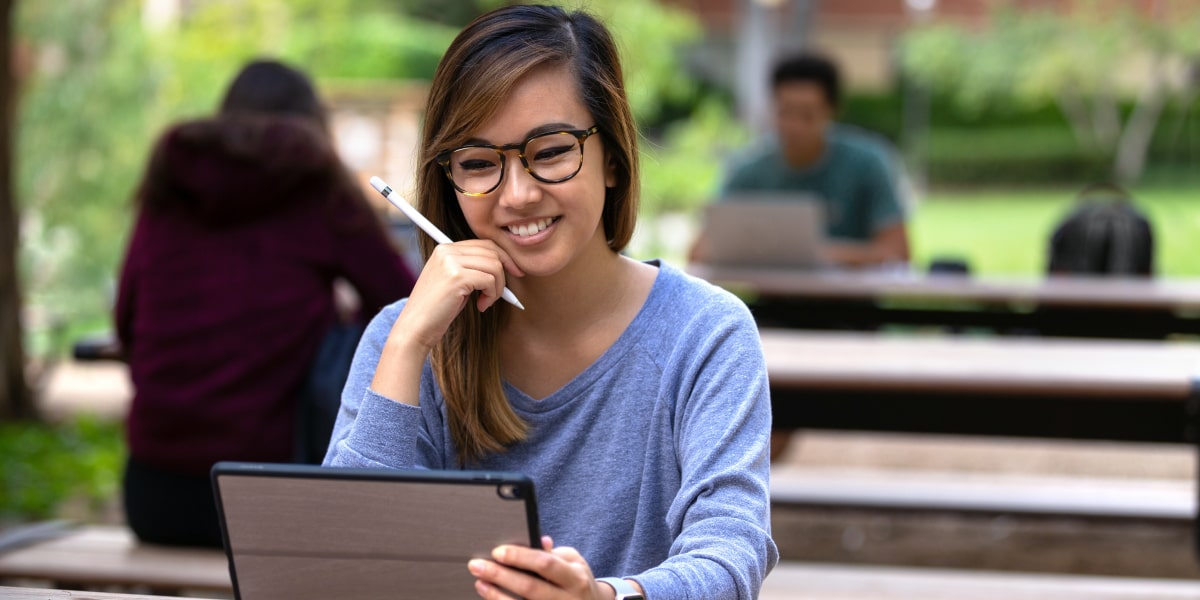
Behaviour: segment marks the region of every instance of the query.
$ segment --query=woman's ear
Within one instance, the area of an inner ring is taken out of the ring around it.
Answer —
[[[613,188],[617,186],[617,166],[613,153],[605,151],[605,186],[608,188]]]

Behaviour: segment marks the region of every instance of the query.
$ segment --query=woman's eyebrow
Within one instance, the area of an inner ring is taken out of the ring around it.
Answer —
[[[580,129],[575,124],[562,122],[553,122],[540,125],[529,130],[525,134],[520,140],[511,143],[520,143],[534,136],[546,133],[568,130]],[[505,144],[496,144],[482,138],[474,137],[466,140],[463,145],[507,145]]]

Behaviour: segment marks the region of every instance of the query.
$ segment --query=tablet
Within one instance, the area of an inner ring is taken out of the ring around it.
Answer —
[[[240,600],[354,598],[358,600],[381,599],[478,598],[466,563],[472,558],[489,558],[491,550],[502,543],[541,547],[533,482],[524,475],[504,472],[359,469],[221,461],[210,471],[235,595]]]

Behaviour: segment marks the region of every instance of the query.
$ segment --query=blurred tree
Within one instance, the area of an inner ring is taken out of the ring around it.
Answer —
[[[147,152],[156,116],[162,112],[155,103],[157,86],[164,76],[160,66],[152,61],[141,26],[137,4],[124,0],[74,0],[59,2],[22,2],[17,13],[22,40],[30,45],[33,68],[26,83],[18,116],[17,191],[22,213],[22,269],[33,328],[45,329],[88,315],[104,315],[108,309],[112,280],[130,218],[129,197]]]
[[[728,98],[718,97],[703,88],[698,79],[683,64],[682,53],[688,45],[699,42],[704,33],[701,25],[691,13],[666,4],[636,0],[611,0],[588,7],[612,29],[622,53],[628,95],[636,118],[643,131],[657,134],[642,139],[642,214],[651,218],[669,211],[687,211],[707,202],[717,190],[723,158],[749,140],[747,127],[734,117]],[[576,3],[564,2],[568,8]]]
[[[1036,104],[1056,102],[1072,127],[1081,149],[1113,158],[1113,177],[1127,184],[1141,177],[1149,144],[1163,110],[1172,97],[1185,97],[1186,75],[1200,57],[1196,32],[1200,27],[1200,8],[1193,2],[1159,0],[1152,4],[1149,15],[1125,3],[1094,0],[1076,3],[1074,10],[1064,13],[1041,10],[1018,10],[1005,6],[998,9],[989,28],[983,32],[945,23],[915,28],[903,39],[902,64],[907,74],[936,91],[953,96],[961,108],[975,112],[1002,103]],[[1120,85],[1131,73],[1140,76],[1133,111],[1126,117],[1122,114]]]
[[[25,358],[21,314],[20,280],[17,269],[17,253],[18,227],[12,175],[14,106],[17,82],[13,67],[13,52],[14,38],[12,22],[13,0],[0,0],[0,421],[34,417],[35,411],[25,378]]]

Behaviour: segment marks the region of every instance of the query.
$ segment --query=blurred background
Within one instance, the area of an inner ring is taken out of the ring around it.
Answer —
[[[769,129],[767,71],[780,50],[815,46],[838,60],[848,87],[839,120],[881,133],[900,150],[914,187],[910,226],[914,271],[938,259],[964,260],[979,275],[1043,275],[1048,238],[1083,186],[1107,179],[1126,185],[1155,228],[1159,275],[1200,277],[1200,168],[1200,3],[1195,0],[599,0],[566,3],[595,11],[613,27],[624,53],[629,92],[643,135],[643,205],[631,256],[682,263],[703,206],[714,198],[727,159]],[[363,181],[377,173],[402,190],[411,184],[412,158],[426,87],[443,51],[459,28],[480,12],[503,3],[494,0],[29,0],[12,2],[8,41],[16,82],[11,183],[19,231],[16,255],[27,381],[36,399],[54,366],[80,337],[109,331],[114,282],[134,214],[132,194],[156,136],[170,121],[212,113],[228,81],[246,60],[267,54],[311,72],[329,103],[340,153]],[[61,514],[65,502],[86,513],[111,501],[121,458],[120,424],[102,419],[75,420],[50,435],[0,421],[1,519],[24,520]],[[55,470],[73,475],[30,485]]]
[[[1159,243],[1159,271],[1165,275],[1200,275],[1200,255],[1188,244],[1200,228],[1200,103],[1200,15],[1193,0],[1120,2],[949,0],[752,1],[748,0],[611,0],[584,4],[612,23],[624,51],[630,93],[644,137],[644,203],[633,255],[680,260],[698,208],[712,199],[726,160],[768,127],[766,78],[770,62],[780,49],[815,45],[838,60],[849,87],[840,120],[882,133],[902,151],[917,190],[911,223],[914,265],[919,268],[935,257],[962,257],[980,274],[1036,275],[1044,271],[1046,238],[1078,190],[1094,180],[1116,179],[1128,185],[1153,222]],[[310,70],[332,106],[335,134],[344,157],[364,179],[378,173],[402,190],[410,184],[411,156],[427,82],[455,31],[495,0],[67,0],[16,3],[14,49],[22,84],[17,108],[15,189],[21,225],[20,260],[30,355],[58,354],[82,332],[107,329],[114,277],[130,225],[132,191],[156,134],[170,121],[211,113],[225,84],[247,58],[274,55]]]

